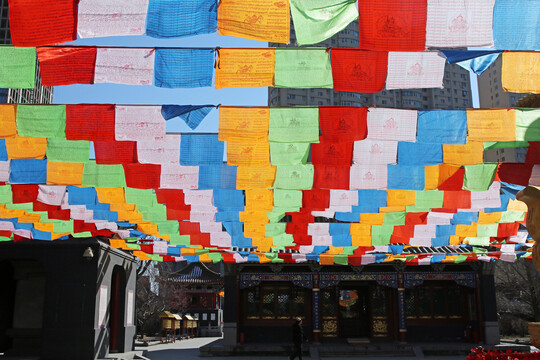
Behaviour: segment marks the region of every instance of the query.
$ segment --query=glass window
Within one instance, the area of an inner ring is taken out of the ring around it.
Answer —
[[[244,303],[245,304],[244,315],[246,319],[292,319],[298,317],[305,317],[307,310],[307,301],[309,293],[307,289],[296,287],[291,284],[276,283],[274,284],[265,284],[252,288],[243,291]]]

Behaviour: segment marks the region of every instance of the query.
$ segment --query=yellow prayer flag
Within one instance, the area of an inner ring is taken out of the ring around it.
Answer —
[[[237,189],[267,189],[273,186],[275,178],[276,170],[275,166],[258,167],[238,166],[237,169]]]
[[[351,238],[352,239],[351,242],[352,246],[364,247],[368,247],[372,246],[372,241],[371,236],[364,236],[356,235],[352,235]]]
[[[477,235],[477,225],[478,224],[474,223],[470,225],[462,224],[457,224],[456,226],[455,235],[462,237],[476,237]]]
[[[383,225],[385,213],[361,213],[360,218],[360,224],[377,225]]]
[[[259,0],[255,1],[231,0],[219,0],[217,25],[219,34],[270,42],[285,43],[289,43],[290,29],[290,12],[288,0]]]
[[[52,233],[54,230],[54,224],[52,223],[48,223],[34,222],[34,228],[40,231],[42,231]]]
[[[514,109],[467,109],[468,138],[473,141],[492,142],[508,142],[516,140],[515,127],[515,113]]]
[[[133,250],[133,255],[136,256],[139,260],[143,261],[152,260],[152,258],[150,257],[145,253],[143,251],[135,250],[134,252]]]
[[[219,50],[218,55],[217,65],[215,73],[215,84],[216,88],[236,87],[258,87],[273,86],[274,74],[275,52],[274,48],[228,48]]]
[[[125,195],[124,188],[105,188],[95,187],[97,195],[99,202],[103,203],[116,204],[120,204],[125,203]]]
[[[45,157],[47,146],[47,138],[23,137],[16,136],[14,137],[6,138],[6,147],[9,160],[10,159],[20,159],[24,158],[31,159],[42,159]]]
[[[4,208],[0,207],[0,218],[16,218],[23,217],[26,213],[27,212],[21,209],[14,209]]]
[[[269,121],[269,108],[255,107],[228,107],[224,106],[219,108],[219,122],[218,139],[221,141],[236,141],[240,142],[257,141],[263,140],[267,141],[268,137]]]
[[[480,211],[479,213],[478,224],[494,224],[500,221],[502,213],[501,212],[485,213],[484,211]]]
[[[252,241],[253,246],[257,247],[258,251],[263,252],[269,252],[273,246],[273,241],[271,237],[260,237],[258,238],[253,238]]]
[[[457,172],[460,168],[460,166],[449,165],[445,164],[441,164],[439,165],[425,166],[425,190],[434,190],[438,188],[442,184]]]
[[[379,210],[380,213],[387,213],[402,212],[406,212],[406,206],[391,206],[387,207],[380,207]]]
[[[266,223],[260,222],[244,222],[244,233],[245,237],[249,238],[260,237],[264,237],[266,229],[265,226]]]
[[[322,265],[333,265],[334,263],[334,255],[326,254],[320,254],[319,259],[319,264]]]
[[[510,199],[507,207],[507,211],[522,211],[527,212],[528,210],[527,205],[523,202],[518,200]]]
[[[109,239],[110,244],[112,248],[122,249],[129,250],[129,249],[126,244],[125,240],[119,239]]]
[[[356,236],[365,237],[369,237],[370,239],[370,244],[371,242],[371,224],[351,223],[350,227],[350,231],[351,235]],[[355,246],[357,245],[352,245]]]
[[[39,223],[41,220],[41,215],[36,213],[31,213],[25,212],[25,214],[24,215],[19,217],[18,220],[19,222],[30,223]]]
[[[212,260],[209,256],[208,253],[204,253],[199,255],[199,262],[205,263],[209,263],[213,261]]]
[[[461,145],[449,145],[443,144],[443,161],[445,164],[458,165],[474,165],[483,163],[483,142],[468,141],[467,144]]]
[[[82,185],[82,181],[83,173],[84,163],[74,163],[50,162],[47,163],[47,184],[60,185]]]
[[[269,141],[260,141],[248,143],[249,142],[235,142],[227,141],[227,164],[230,166],[261,166],[270,164]]]
[[[462,244],[464,237],[462,237],[455,235],[451,235],[449,240],[449,244],[452,245],[458,245]]]
[[[520,93],[540,93],[540,53],[536,52],[504,52],[502,55],[502,85],[505,91]]]
[[[126,221],[131,222],[133,223],[142,221],[142,214],[132,210],[127,210],[119,209],[113,210],[113,207],[111,203],[111,211],[115,211],[118,213],[118,217],[119,221]]]
[[[110,203],[110,210],[113,211],[130,211],[132,212],[136,210],[136,206],[135,204],[121,203]]]
[[[255,209],[271,211],[273,204],[273,189],[249,189],[245,191],[246,201],[246,208],[249,207],[255,210]]]
[[[387,189],[387,207],[400,206],[407,206],[415,204],[415,191],[409,190],[393,190]]]
[[[272,260],[267,257],[263,254],[257,254],[259,258],[259,262],[262,263],[270,263]]]
[[[144,234],[157,236],[159,235],[158,231],[158,227],[157,225],[150,222],[140,222],[138,223],[137,224],[137,230],[143,232]]]
[[[16,104],[2,104],[0,107],[0,138],[4,138],[13,137],[17,135],[16,122]]]
[[[267,212],[271,211],[272,207],[270,207],[270,210],[265,210],[249,211],[239,212],[239,221],[244,223],[251,222],[259,222],[268,223],[269,221],[267,214]]]

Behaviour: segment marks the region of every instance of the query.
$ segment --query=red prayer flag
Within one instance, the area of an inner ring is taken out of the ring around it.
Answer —
[[[447,179],[440,185],[438,187],[439,190],[450,191],[458,191],[462,189],[463,188],[463,184],[465,171],[463,167],[462,166],[459,170]]]
[[[32,46],[49,45],[76,40],[77,17],[78,9],[78,0],[59,0],[43,2],[42,0],[9,0],[9,18],[11,37],[13,45],[18,46]]]
[[[342,49],[332,48],[331,53],[332,71],[334,86],[334,90],[341,91],[368,93],[375,93],[383,90],[386,82],[388,61],[388,52],[378,51],[368,51],[357,49]]]
[[[179,233],[182,235],[188,235],[199,234],[201,233],[200,228],[200,224],[187,221],[180,221],[179,224]]]
[[[212,246],[210,243],[210,234],[206,233],[201,233],[199,234],[190,234],[190,243],[194,245],[200,245],[204,247],[208,247]]]
[[[66,136],[67,140],[109,141],[115,141],[115,105],[109,104],[76,104],[76,105],[66,105]]]
[[[427,218],[428,212],[417,212],[419,213],[409,212],[411,213],[406,213],[405,220],[405,224],[408,225],[414,225],[427,224]]]
[[[14,204],[23,203],[31,203],[37,200],[38,193],[39,189],[37,184],[11,184],[12,192],[12,199]]]
[[[320,141],[322,142],[312,144],[312,164],[317,165],[328,165],[351,166],[352,160],[354,142],[330,142]]]
[[[91,232],[96,231],[96,226],[92,223],[87,223],[82,220],[74,220],[73,224],[74,232],[74,233]]]
[[[403,243],[408,244],[411,237],[414,237],[415,226],[413,225],[396,225],[392,234],[391,242],[394,243]]]
[[[158,203],[168,205],[166,206],[174,209],[185,210],[190,211],[191,208],[190,205],[185,204],[185,199],[183,191],[178,189],[156,189],[156,195]]]
[[[317,210],[321,211],[329,207],[330,194],[330,190],[326,189],[313,189],[309,190],[303,190],[302,204],[303,208],[311,210]]]
[[[525,162],[527,163],[534,164],[540,164],[540,141],[536,142],[529,142],[529,147],[527,153]]]
[[[359,49],[391,51],[425,51],[426,24],[427,14],[427,0],[360,0],[358,5],[361,10],[359,18]]]
[[[43,86],[52,86],[76,84],[94,84],[95,63],[97,51],[95,46],[89,46],[87,47],[38,47],[37,51],[40,67],[41,78]]]
[[[129,187],[141,189],[152,189],[159,188],[160,182],[161,165],[151,164],[141,164],[135,163],[133,164],[123,164],[124,172],[125,172],[126,184]]]
[[[174,209],[169,206],[168,205],[166,209],[167,213],[167,220],[175,220],[179,221],[188,220],[190,219],[190,208],[189,206],[189,210],[179,209]]]
[[[508,237],[516,235],[518,231],[519,227],[519,223],[500,223],[499,222],[498,227],[497,237]]]
[[[517,185],[528,186],[529,182],[532,172],[533,164],[513,163],[500,163],[497,171],[498,179],[501,181]]]
[[[94,142],[95,158],[97,164],[128,164],[137,163],[137,149],[135,141],[107,141],[101,142],[97,141]]]
[[[33,211],[46,211],[48,214],[49,219],[67,220],[65,221],[70,220],[70,210],[68,209],[62,210],[60,206],[57,206],[45,204],[37,201],[34,201],[33,206]]]
[[[314,168],[315,168],[314,181],[313,188],[318,189],[342,189],[349,190],[350,166],[335,166],[319,165],[315,165]]]
[[[367,107],[319,107],[319,120],[321,132],[321,139],[330,142],[339,142],[363,140],[367,135]]]
[[[471,195],[470,191],[460,190],[462,191],[444,191],[443,203],[443,207],[448,209],[469,209],[471,206]]]

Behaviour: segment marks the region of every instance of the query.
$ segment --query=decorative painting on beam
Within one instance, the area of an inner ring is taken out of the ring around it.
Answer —
[[[426,273],[413,272],[409,273],[404,273],[404,287],[409,288],[420,285],[427,280],[449,280],[454,281],[458,284],[464,286],[475,288],[476,286],[476,278],[474,272],[445,273],[438,273],[428,272]]]
[[[331,273],[327,274],[321,273],[320,276],[320,289],[336,285],[342,281],[375,281],[382,286],[386,286],[394,288],[398,287],[397,277],[397,273],[385,272],[379,273],[362,273],[358,274],[350,273]]]
[[[312,274],[306,274],[286,273],[280,274],[248,273],[244,273],[240,275],[240,289],[244,289],[257,286],[263,281],[288,281],[292,282],[296,286],[311,289],[313,288],[313,278]]]

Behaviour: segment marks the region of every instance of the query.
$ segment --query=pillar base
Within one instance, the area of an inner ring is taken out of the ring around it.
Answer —
[[[500,341],[499,326],[497,321],[484,321],[482,324],[484,332],[484,343],[488,345],[495,345],[500,343]]]
[[[223,326],[223,344],[227,346],[235,346],[237,343],[237,323],[235,322],[230,322],[232,323],[225,322]]]

